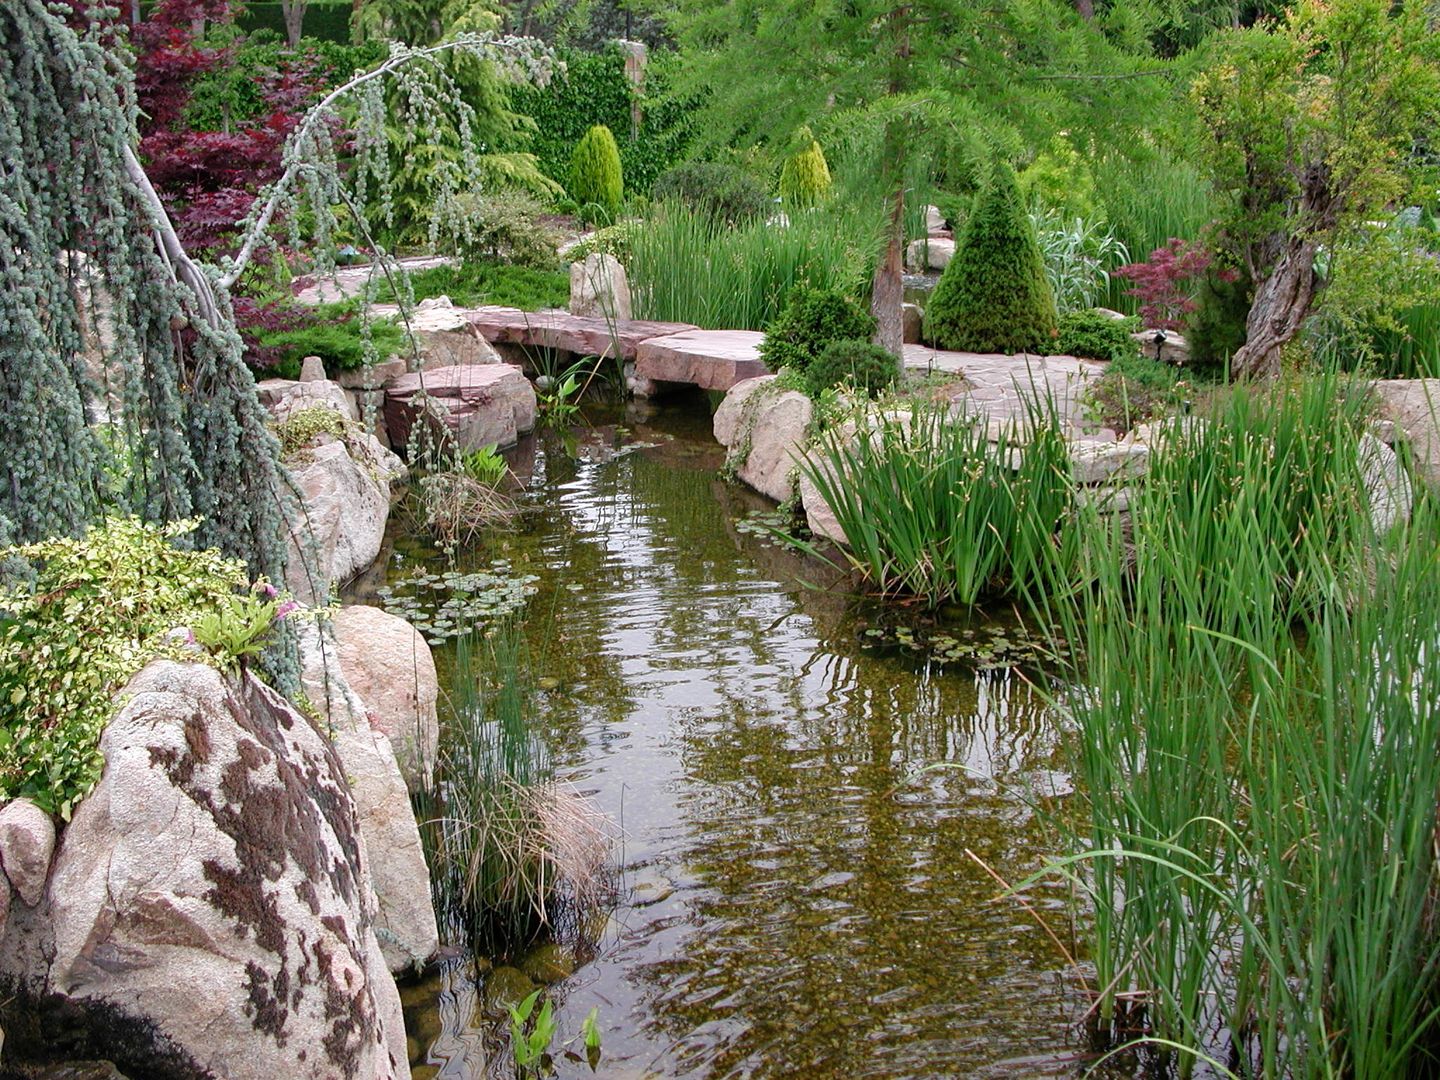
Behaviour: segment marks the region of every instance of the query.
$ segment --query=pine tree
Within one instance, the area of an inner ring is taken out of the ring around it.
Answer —
[[[602,124],[590,128],[577,144],[572,159],[569,190],[570,196],[583,207],[592,204],[600,206],[613,218],[620,210],[623,194],[623,177],[618,147],[610,129]]]
[[[1003,162],[996,164],[990,181],[965,225],[955,253],[937,285],[926,309],[927,336],[937,347],[976,352],[1045,352],[1053,342],[1057,327],[1056,305],[1044,271],[1044,264],[1012,169]]]
[[[785,203],[799,207],[811,207],[822,201],[829,192],[832,183],[830,171],[822,148],[807,125],[797,135],[798,148],[784,161],[779,180],[779,192]]]

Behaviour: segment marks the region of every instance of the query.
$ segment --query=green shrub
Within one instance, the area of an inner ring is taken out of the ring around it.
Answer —
[[[462,197],[466,235],[463,241],[463,253],[468,261],[486,260],[543,270],[554,269],[558,262],[557,248],[561,238],[559,231],[539,220],[544,208],[532,195],[503,191],[489,195]]]
[[[567,256],[570,261],[581,261],[591,254],[599,253],[607,254],[628,265],[631,253],[632,241],[640,225],[637,221],[623,221],[597,230],[571,248]]]
[[[897,358],[882,347],[863,339],[847,339],[830,343],[806,369],[803,376],[806,393],[813,398],[818,398],[824,390],[844,385],[849,386],[872,397],[894,384],[898,376]]]
[[[732,226],[751,221],[765,214],[770,206],[770,200],[761,184],[750,174],[737,166],[714,162],[692,162],[680,166],[664,174],[655,184],[651,195],[656,201],[676,200],[695,212],[705,215],[717,222]]]
[[[798,149],[785,160],[779,178],[779,191],[782,198],[789,206],[808,207],[819,203],[828,195],[831,185],[831,174],[822,148],[806,126],[797,135]]]
[[[272,373],[285,378],[297,378],[303,358],[313,355],[321,357],[328,373],[357,370],[365,365],[367,353],[365,325],[353,300],[342,303],[316,306],[313,310],[314,323],[294,329],[255,331],[255,340],[260,347],[277,351],[278,357]],[[400,326],[386,318],[370,321],[369,331],[372,356],[381,361],[405,351],[406,336]]]
[[[566,271],[513,266],[478,260],[467,260],[459,265],[440,265],[410,274],[411,289],[416,300],[445,295],[458,307],[471,307],[490,305],[513,307],[528,311],[565,307],[569,299],[569,280]],[[394,290],[385,282],[377,291],[377,302],[395,302]]]
[[[570,195],[583,209],[592,206],[601,207],[612,220],[618,214],[622,202],[624,185],[618,148],[613,135],[608,127],[597,125],[590,128],[576,145],[572,158],[568,189]]]
[[[276,425],[276,435],[280,442],[282,457],[287,458],[307,448],[319,435],[329,435],[339,439],[344,438],[356,425],[330,404],[317,404],[292,412]]]
[[[1202,279],[1196,299],[1196,308],[1185,318],[1185,330],[1190,349],[1190,362],[1196,366],[1228,368],[1230,358],[1246,340],[1246,324],[1251,304],[1253,286],[1247,273],[1242,270],[1223,275],[1212,268]]]
[[[999,162],[990,183],[980,197],[961,234],[955,254],[937,284],[926,311],[927,338],[941,348],[997,353],[1048,352],[1053,344],[1057,320],[1056,307],[1035,236],[1010,166]]]
[[[194,521],[159,527],[126,517],[112,517],[93,527],[83,538],[58,538],[31,545],[0,550],[0,564],[14,558],[26,560],[34,569],[33,583],[0,591],[0,801],[26,796],[46,811],[68,818],[74,806],[98,782],[103,766],[98,739],[116,710],[114,694],[152,658],[168,653],[182,656],[180,643],[166,639],[168,632],[218,610],[228,610],[239,595],[251,592],[244,564],[213,551],[182,551],[170,543],[194,528]]]
[[[533,120],[536,129],[523,148],[535,153],[542,171],[556,182],[567,183],[572,150],[591,125],[604,124],[614,132],[630,133],[635,93],[625,73],[625,57],[621,50],[613,45],[596,54],[561,50],[566,74],[551,79],[547,86],[519,85],[510,89],[510,107]],[[675,70],[684,62],[674,51],[653,51],[646,69],[642,121],[635,136],[618,139],[625,186],[632,193],[648,193],[657,178],[683,159],[692,135],[696,112],[691,101],[670,93]]]
[[[791,292],[784,309],[765,329],[765,337],[760,346],[760,355],[773,372],[785,366],[799,373],[805,372],[827,346],[838,341],[868,338],[875,330],[875,320],[839,291],[798,286]]]
[[[1116,319],[1096,310],[1064,313],[1058,319],[1058,334],[1051,352],[1056,355],[1065,355],[1101,361],[1121,361],[1139,355],[1139,346],[1131,334],[1140,328],[1135,318]]]
[[[1174,411],[1184,402],[1184,387],[1175,368],[1168,364],[1133,353],[1114,360],[1103,374],[1090,385],[1087,395],[1095,417],[1103,425],[1120,432],[1127,431],[1135,425]]]
[[[1063,217],[1094,218],[1102,209],[1097,202],[1095,180],[1087,161],[1062,133],[1054,136],[1049,145],[1018,178],[1018,185],[1027,202],[1043,211],[1053,211]]]

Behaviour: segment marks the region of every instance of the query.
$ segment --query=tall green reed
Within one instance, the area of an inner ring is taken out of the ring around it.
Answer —
[[[610,845],[602,817],[570,789],[557,785],[547,747],[532,725],[533,695],[525,681],[526,667],[518,628],[505,622],[484,633],[457,638],[450,719],[442,736],[439,792],[421,805],[422,833],[443,919],[451,935],[492,953],[519,947],[544,931],[563,936],[582,932],[585,914],[604,900],[610,886],[606,865]]]
[[[1058,702],[1078,729],[1077,771],[1090,811],[1075,854],[1055,862],[1089,897],[1091,957],[1101,992],[1094,1011],[1098,1029],[1122,1042],[1138,1027],[1153,1044],[1187,1048],[1171,1063],[1186,1076],[1203,1054],[1243,1076],[1414,1076],[1435,1042],[1436,977],[1440,943],[1433,926],[1435,805],[1440,786],[1440,704],[1425,689],[1439,671],[1440,587],[1436,556],[1437,522],[1427,507],[1409,526],[1378,534],[1373,526],[1358,445],[1365,403],[1349,384],[1326,377],[1287,392],[1240,391],[1203,422],[1176,422],[1160,439],[1128,520],[1082,511],[1083,548],[1077,589],[1041,604],[1086,651],[1069,675],[1074,690]]]
[[[632,233],[627,267],[636,317],[691,323],[702,327],[760,330],[779,313],[791,288],[802,283],[859,296],[867,287],[877,223],[866,213],[837,206],[788,213],[788,224],[757,221],[732,228],[675,204],[664,204]]]
[[[1090,163],[1108,224],[1116,241],[1124,245],[1132,260],[1145,261],[1152,251],[1165,246],[1173,236],[1194,241],[1214,216],[1210,189],[1196,167],[1183,160],[1158,154],[1141,158],[1110,155]],[[1131,315],[1139,312],[1136,299],[1126,294],[1130,284],[1122,278],[1109,280],[1107,305]]]
[[[1075,493],[1068,447],[1053,409],[1037,403],[1023,420],[992,433],[983,415],[952,415],[947,404],[921,404],[910,413],[868,408],[853,423],[830,428],[818,440],[815,455],[801,466],[835,516],[847,542],[846,558],[868,586],[883,595],[909,595],[923,598],[931,607],[953,602],[966,604],[1036,588],[1042,577],[1073,558],[1077,539],[1067,525]]]

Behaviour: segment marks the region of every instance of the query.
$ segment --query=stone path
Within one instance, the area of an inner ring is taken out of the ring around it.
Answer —
[[[1002,422],[1024,418],[1027,413],[1026,399],[1050,394],[1061,415],[1074,429],[1083,430],[1088,427],[1082,400],[1086,382],[1104,371],[1103,363],[1066,356],[1039,357],[1035,356],[949,352],[911,343],[903,348],[906,369],[912,372],[934,371],[963,376],[970,385],[951,399],[957,404],[976,408],[993,420]]]
[[[296,281],[301,287],[295,292],[295,298],[298,303],[309,305],[338,302],[361,294],[372,271],[372,264],[337,268],[333,277],[303,278]],[[397,260],[400,266],[411,273],[438,266],[456,264],[459,260],[451,257],[439,256],[409,257]]]

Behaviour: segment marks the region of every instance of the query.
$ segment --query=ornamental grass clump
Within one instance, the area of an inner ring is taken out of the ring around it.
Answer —
[[[966,222],[954,254],[935,288],[925,313],[927,339],[940,348],[978,352],[1013,353],[1047,353],[1053,344],[1057,320],[1056,303],[1030,220],[1010,166],[1000,161]]]
[[[869,412],[858,421],[858,438],[842,427],[827,430],[817,442],[817,454],[800,465],[836,517],[847,546],[845,557],[867,586],[883,596],[918,597],[933,608],[948,603],[968,604],[1045,589],[1052,579],[1067,584],[1079,544],[1069,514],[1076,498],[1068,449],[1053,409],[1033,402],[1027,419],[992,439],[983,416],[951,416],[948,406],[924,403],[908,414]]]
[[[0,549],[0,565],[22,559],[30,571],[0,591],[0,801],[23,797],[67,819],[76,803],[90,791],[101,775],[100,734],[117,709],[114,696],[150,659],[168,655],[195,661],[197,654],[168,634],[179,627],[196,627],[198,643],[222,666],[245,661],[263,647],[277,619],[288,613],[272,589],[262,584],[264,595],[254,592],[243,563],[212,550],[183,550],[178,546],[195,528],[193,520],[158,527],[131,517],[108,517],[81,536]]]
[[[1078,509],[1083,545],[1072,592],[1048,596],[1043,615],[1083,648],[1055,702],[1078,732],[1076,771],[1086,810],[1072,853],[1052,864],[1085,897],[1097,1035],[1115,1046],[1129,1045],[1150,1066],[1188,1077],[1204,1061],[1247,1077],[1422,1076],[1440,1039],[1440,936],[1436,930],[1436,791],[1440,789],[1440,701],[1429,690],[1439,677],[1440,521],[1424,502],[1407,524],[1385,514],[1384,485],[1367,485],[1365,401],[1352,385],[1327,377],[1293,389],[1238,392],[1202,419],[1172,422],[1156,437],[1147,480],[1134,491],[1128,517]]]
[[[452,935],[492,954],[516,951],[545,931],[563,940],[584,937],[587,914],[606,902],[614,890],[609,865],[610,840],[607,819],[576,792],[556,781],[552,762],[533,724],[533,692],[524,682],[524,659],[516,626],[504,622],[482,636],[470,634],[457,639],[452,718],[444,742],[438,803],[422,807],[424,838],[442,915]]]

